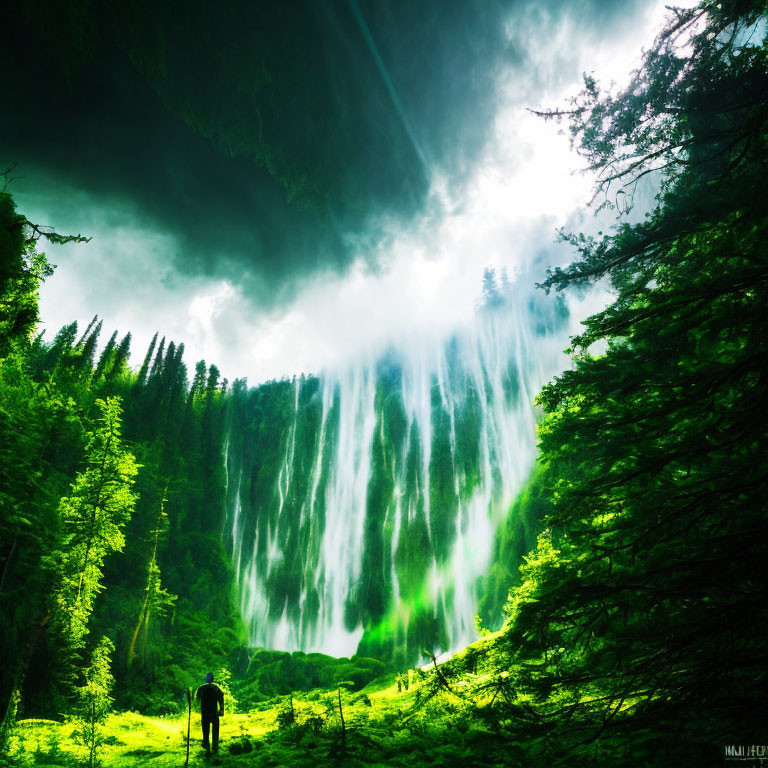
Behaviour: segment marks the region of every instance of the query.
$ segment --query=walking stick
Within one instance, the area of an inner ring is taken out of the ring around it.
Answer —
[[[190,742],[191,720],[192,696],[191,688],[188,688],[186,693],[187,697],[188,705],[188,728],[187,739],[186,760],[183,768],[188,768],[189,762]]]

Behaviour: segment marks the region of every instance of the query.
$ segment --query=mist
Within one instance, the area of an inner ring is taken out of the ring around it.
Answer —
[[[285,180],[236,151],[225,152],[201,130],[189,130],[191,118],[168,111],[167,81],[144,94],[124,62],[112,70],[111,104],[57,117],[56,131],[77,125],[78,159],[45,140],[46,126],[13,135],[13,120],[3,130],[5,157],[20,162],[11,185],[20,207],[31,220],[93,237],[90,244],[48,248],[57,273],[42,287],[41,313],[48,338],[64,323],[100,315],[107,326],[134,333],[134,362],[155,332],[185,343],[188,359],[215,362],[229,378],[246,377],[251,383],[339,366],[413,336],[439,338],[472,322],[484,267],[491,266],[529,284],[541,279],[547,267],[570,259],[570,248],[556,241],[556,228],[595,231],[605,224],[582,211],[593,184],[557,126],[537,118],[527,109],[561,105],[580,88],[582,71],[589,69],[603,82],[623,82],[662,18],[663,4],[500,4],[488,13],[446,15],[445,39],[428,44],[437,51],[455,42],[457,54],[444,71],[423,71],[425,52],[407,52],[423,43],[415,28],[400,38],[407,17],[379,8],[337,9],[322,20],[324,42],[355,60],[366,59],[359,81],[343,98],[361,115],[358,129],[365,135],[373,115],[385,118],[388,141],[340,161],[348,184],[342,192],[335,182],[316,195],[285,192]],[[100,138],[120,111],[121,90],[140,95],[135,119],[152,125],[157,139],[148,150],[138,125],[124,124],[127,141],[112,139],[121,156],[110,161]],[[83,89],[95,74],[84,64]]]

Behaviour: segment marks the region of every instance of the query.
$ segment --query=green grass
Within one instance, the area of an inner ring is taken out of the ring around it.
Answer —
[[[278,696],[253,704],[246,713],[225,713],[220,724],[220,746],[218,756],[207,757],[201,748],[200,715],[193,712],[189,766],[310,766],[317,768],[342,764],[352,766],[461,766],[507,764],[509,746],[472,714],[485,697],[476,695],[490,675],[463,670],[464,651],[451,663],[456,665],[450,675],[452,691],[439,686],[435,669],[412,670],[410,689],[398,691],[394,673],[379,677],[358,692],[341,688],[346,737],[342,736],[337,687],[293,693],[294,722],[285,714],[290,711],[291,696]],[[187,714],[153,718],[129,711],[111,714],[103,727],[104,744],[99,753],[102,768],[133,768],[150,765],[159,768],[180,768],[186,759]],[[74,723],[45,720],[28,720],[17,723],[9,745],[10,764],[22,768],[34,766],[58,766],[62,768],[85,764],[82,748],[73,740]],[[485,638],[471,647],[482,654],[493,638]],[[462,692],[473,690],[471,701]]]

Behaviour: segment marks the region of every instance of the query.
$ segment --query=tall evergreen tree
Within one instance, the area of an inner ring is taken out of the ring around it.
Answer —
[[[164,360],[165,340],[163,336],[158,346],[148,377],[148,381],[150,382],[157,379],[161,375]]]
[[[57,334],[52,344],[46,349],[39,366],[38,375],[42,376],[44,370],[49,376],[54,374],[58,366],[62,359],[68,357],[74,347],[78,329],[76,321],[61,328]]]
[[[122,550],[125,542],[123,528],[129,520],[136,502],[136,495],[131,489],[138,469],[133,455],[121,445],[121,410],[118,397],[96,401],[100,413],[97,426],[89,435],[86,445],[86,469],[76,477],[69,495],[61,499],[60,508],[64,529],[60,548],[53,558],[59,579],[59,586],[55,594],[55,620],[65,634],[68,646],[76,651],[80,648],[88,631],[88,624],[96,596],[101,589],[102,568],[108,553]]]
[[[120,372],[123,365],[127,362],[130,357],[130,347],[132,336],[130,332],[127,332],[117,348],[113,363],[108,373],[108,377],[111,378]]]
[[[158,668],[147,663],[120,666],[115,695],[142,708],[159,707],[177,687],[180,667],[206,665],[230,651],[240,625],[233,609],[224,548],[215,536],[200,537],[200,531],[189,526],[189,509],[197,517],[211,497],[211,530],[218,530],[222,489],[218,474],[207,486],[210,467],[203,466],[201,439],[207,369],[204,364],[197,403],[190,399],[181,343],[160,351],[155,337],[138,376],[124,364],[129,352],[130,333],[116,346],[116,335],[100,359],[98,381],[86,345],[95,352],[96,318],[79,340],[77,323],[65,326],[49,344],[40,333],[32,344],[26,326],[0,356],[0,603],[5,624],[0,650],[7,662],[0,671],[0,743],[5,740],[19,712],[25,716],[54,716],[73,704],[73,688],[92,636],[107,633],[126,649],[140,619],[134,652],[143,662],[161,657],[169,662]],[[39,280],[21,255],[29,292],[8,294],[10,317],[19,301],[31,301],[36,313]],[[172,537],[158,533],[156,500],[167,483],[175,489],[166,507]],[[119,402],[110,395],[121,395],[125,406],[125,433],[144,468],[138,476],[136,462],[122,444]],[[36,239],[26,219],[18,217],[17,246],[30,249]],[[171,598],[170,590],[178,594],[171,625],[158,621]],[[212,445],[221,445],[222,420],[214,419],[208,437]],[[82,421],[96,408],[101,418],[89,432]],[[137,386],[147,375],[155,365],[151,386]],[[143,501],[133,493],[133,480],[138,479]],[[170,630],[180,642],[169,643]],[[139,615],[124,608],[134,604]],[[221,396],[214,382],[214,400]]]
[[[131,666],[140,649],[142,661],[146,662],[146,650],[150,621],[154,613],[158,614],[172,606],[176,599],[177,595],[171,595],[162,585],[160,568],[158,564],[158,553],[161,534],[166,524],[167,515],[163,509],[166,502],[166,489],[161,502],[155,528],[153,532],[153,545],[147,565],[147,576],[144,596],[139,614],[139,618],[131,639],[127,653],[127,666]]]
[[[17,213],[13,200],[7,192],[0,190],[0,360],[6,356],[17,342],[27,342],[38,320],[38,285],[53,272],[44,255],[35,251],[36,237],[34,231],[29,233],[30,225],[26,218]]]
[[[96,313],[91,320],[83,333],[77,343],[77,345],[82,347],[89,335],[91,333],[99,319]]]
[[[90,382],[93,375],[93,367],[95,355],[99,337],[103,326],[103,321],[99,320],[91,332],[85,339],[83,343],[78,345],[80,353],[77,366],[81,377]]]
[[[115,351],[117,336],[117,331],[115,330],[103,350],[100,356],[93,375],[93,380],[96,384],[104,376],[111,366],[114,360]]]
[[[661,187],[656,206],[639,224],[620,223],[614,232],[596,239],[570,235],[580,255],[568,268],[554,270],[543,286],[558,289],[609,278],[617,296],[609,306],[586,321],[586,330],[572,341],[576,366],[545,387],[539,399],[548,414],[540,432],[545,478],[553,503],[545,532],[511,596],[507,648],[514,663],[516,698],[507,712],[527,739],[528,758],[547,764],[710,764],[721,761],[724,743],[757,743],[764,725],[767,642],[761,629],[768,618],[764,562],[768,559],[768,463],[763,443],[768,430],[768,245],[768,202],[764,190],[768,153],[768,73],[763,2],[705,2],[691,10],[676,10],[627,90],[615,97],[602,93],[592,79],[569,113],[575,143],[601,178],[599,189],[616,206],[647,176],[655,176]],[[605,353],[589,354],[599,340],[608,345]]]
[[[76,718],[74,736],[82,747],[88,768],[96,768],[100,763],[98,756],[101,748],[104,744],[103,723],[111,709],[113,701],[111,694],[114,682],[111,670],[111,656],[115,649],[111,640],[103,636],[96,645],[91,655],[90,663],[84,671],[84,683],[76,688],[75,707]]]
[[[207,366],[204,360],[199,360],[195,366],[195,373],[190,390],[189,396],[192,401],[198,394],[202,394],[205,388]]]
[[[157,342],[158,334],[156,331],[151,341],[142,364],[139,370],[136,382],[137,386],[141,386],[145,383],[156,344]]]

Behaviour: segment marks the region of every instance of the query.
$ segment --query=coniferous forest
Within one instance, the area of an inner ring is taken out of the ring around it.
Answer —
[[[488,266],[469,290],[475,303],[472,325],[446,335],[425,354],[395,342],[356,364],[250,382],[213,360],[190,360],[184,342],[160,327],[146,346],[103,314],[50,331],[45,304],[71,252],[98,247],[86,227],[80,234],[40,220],[11,154],[0,194],[0,743],[0,766],[268,765],[273,766],[642,766],[760,764],[767,750],[768,374],[768,8],[763,0],[706,0],[668,9],[627,82],[617,88],[586,73],[577,96],[527,111],[543,127],[560,127],[593,188],[585,212],[555,233],[568,261],[539,260],[540,278]],[[22,3],[0,11],[15,40],[2,57],[9,85],[4,109],[35,121],[19,66],[76,83],[112,44],[164,111],[226,158],[234,185],[241,161],[261,171],[312,226],[289,239],[320,250],[338,246],[316,232],[360,221],[365,205],[399,216],[424,193],[418,169],[398,152],[427,156],[425,131],[392,58],[402,43],[387,35],[399,5],[347,2],[336,21],[309,3],[298,21],[276,3],[245,11],[242,29],[193,2],[185,16],[168,4],[131,10],[74,2],[44,11]],[[457,3],[431,70],[414,75],[414,89],[454,57],[483,56],[454,29],[478,36],[493,26],[482,3]],[[299,54],[336,72],[359,35],[375,74],[358,86],[323,83],[320,70],[302,86],[299,60],[279,58],[294,23]],[[225,696],[218,754],[202,751],[195,691],[209,670]],[[452,81],[483,121],[486,106],[469,71]],[[196,36],[213,74],[189,86],[178,72],[193,69]],[[445,153],[458,105],[433,104]],[[429,3],[408,13],[410,28],[444,23]],[[292,259],[275,223],[273,273]],[[335,136],[315,152],[296,123]],[[377,175],[368,159],[390,150],[399,161]],[[234,192],[223,190],[207,214],[215,219]],[[364,90],[367,112],[359,124],[350,109]],[[323,50],[322,36],[332,27],[344,42]],[[598,307],[570,300],[597,291],[604,297]],[[377,109],[395,113],[397,130],[376,120]],[[48,115],[55,136],[64,114],[56,107]],[[75,89],[61,98],[84,115]],[[192,221],[188,238],[206,239]],[[194,194],[188,179],[177,195]]]

